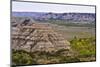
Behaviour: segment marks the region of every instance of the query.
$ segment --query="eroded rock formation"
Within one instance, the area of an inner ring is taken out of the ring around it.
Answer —
[[[11,35],[12,41],[12,49],[19,50],[24,50],[29,52],[32,51],[30,52],[39,51],[48,51],[46,52],[56,51],[60,49],[70,49],[69,42],[63,38],[61,34],[59,34],[53,30],[51,26],[49,25],[51,24],[41,23],[33,23],[29,24],[29,22],[28,24],[29,20],[25,20],[25,21],[22,22],[24,23],[20,23],[18,24],[14,27],[12,27],[12,37]]]

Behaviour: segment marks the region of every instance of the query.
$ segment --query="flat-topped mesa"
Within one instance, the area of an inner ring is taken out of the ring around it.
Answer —
[[[60,49],[70,49],[70,45],[69,47],[70,43],[66,40],[65,40],[61,34],[59,34],[53,30],[52,26],[50,24],[40,23],[33,23],[30,25],[21,25],[23,26],[19,25],[21,27],[16,26],[18,27],[14,27],[18,29],[15,33],[13,30],[12,35],[12,49],[20,50],[24,50],[29,52],[30,50],[31,52],[38,51],[44,51],[49,52],[56,51]]]

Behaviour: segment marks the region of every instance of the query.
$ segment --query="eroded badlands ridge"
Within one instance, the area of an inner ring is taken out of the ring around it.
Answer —
[[[48,51],[46,52],[56,51],[60,49],[70,49],[70,44],[66,39],[65,40],[61,34],[59,34],[56,32],[55,31],[50,24],[42,23],[38,23],[32,22],[34,23],[29,23],[30,20],[26,20],[28,19],[25,20],[21,23],[16,24],[18,22],[14,22],[11,24],[15,24],[14,23],[17,25],[13,26],[12,27],[12,37],[11,35],[12,41],[12,49],[19,50],[24,50],[29,52],[40,51]]]

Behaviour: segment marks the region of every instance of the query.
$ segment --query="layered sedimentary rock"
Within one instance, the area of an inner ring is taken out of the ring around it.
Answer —
[[[60,49],[70,49],[69,42],[63,38],[61,34],[59,34],[53,30],[51,26],[49,25],[51,24],[39,23],[34,23],[28,24],[30,23],[26,23],[25,24],[25,20],[24,23],[20,23],[13,27],[12,28],[12,37],[11,35],[12,41],[12,49],[19,50],[24,50],[29,52],[32,51],[30,52],[39,51],[48,51],[46,52],[56,51]],[[29,22],[28,19],[26,22]]]

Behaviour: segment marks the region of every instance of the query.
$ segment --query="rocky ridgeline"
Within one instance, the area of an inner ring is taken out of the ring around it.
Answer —
[[[50,25],[51,24],[37,23],[31,23],[31,25],[27,23],[25,23],[29,21],[28,20],[24,21],[24,23],[20,23],[13,27],[12,25],[12,49],[19,50],[24,50],[29,52],[40,51],[48,51],[46,52],[56,51],[60,49],[70,49],[70,43],[62,37],[62,35],[57,33],[57,32],[54,31]]]
[[[78,22],[83,23],[81,22],[85,23],[83,22],[89,22],[87,23],[91,22],[89,23],[94,22],[95,22],[96,19],[94,18],[96,17],[95,13],[55,13],[49,12],[51,13],[41,12],[12,12],[12,16],[15,17],[32,17],[32,19],[40,21],[44,21],[53,20],[61,20],[65,21]]]

